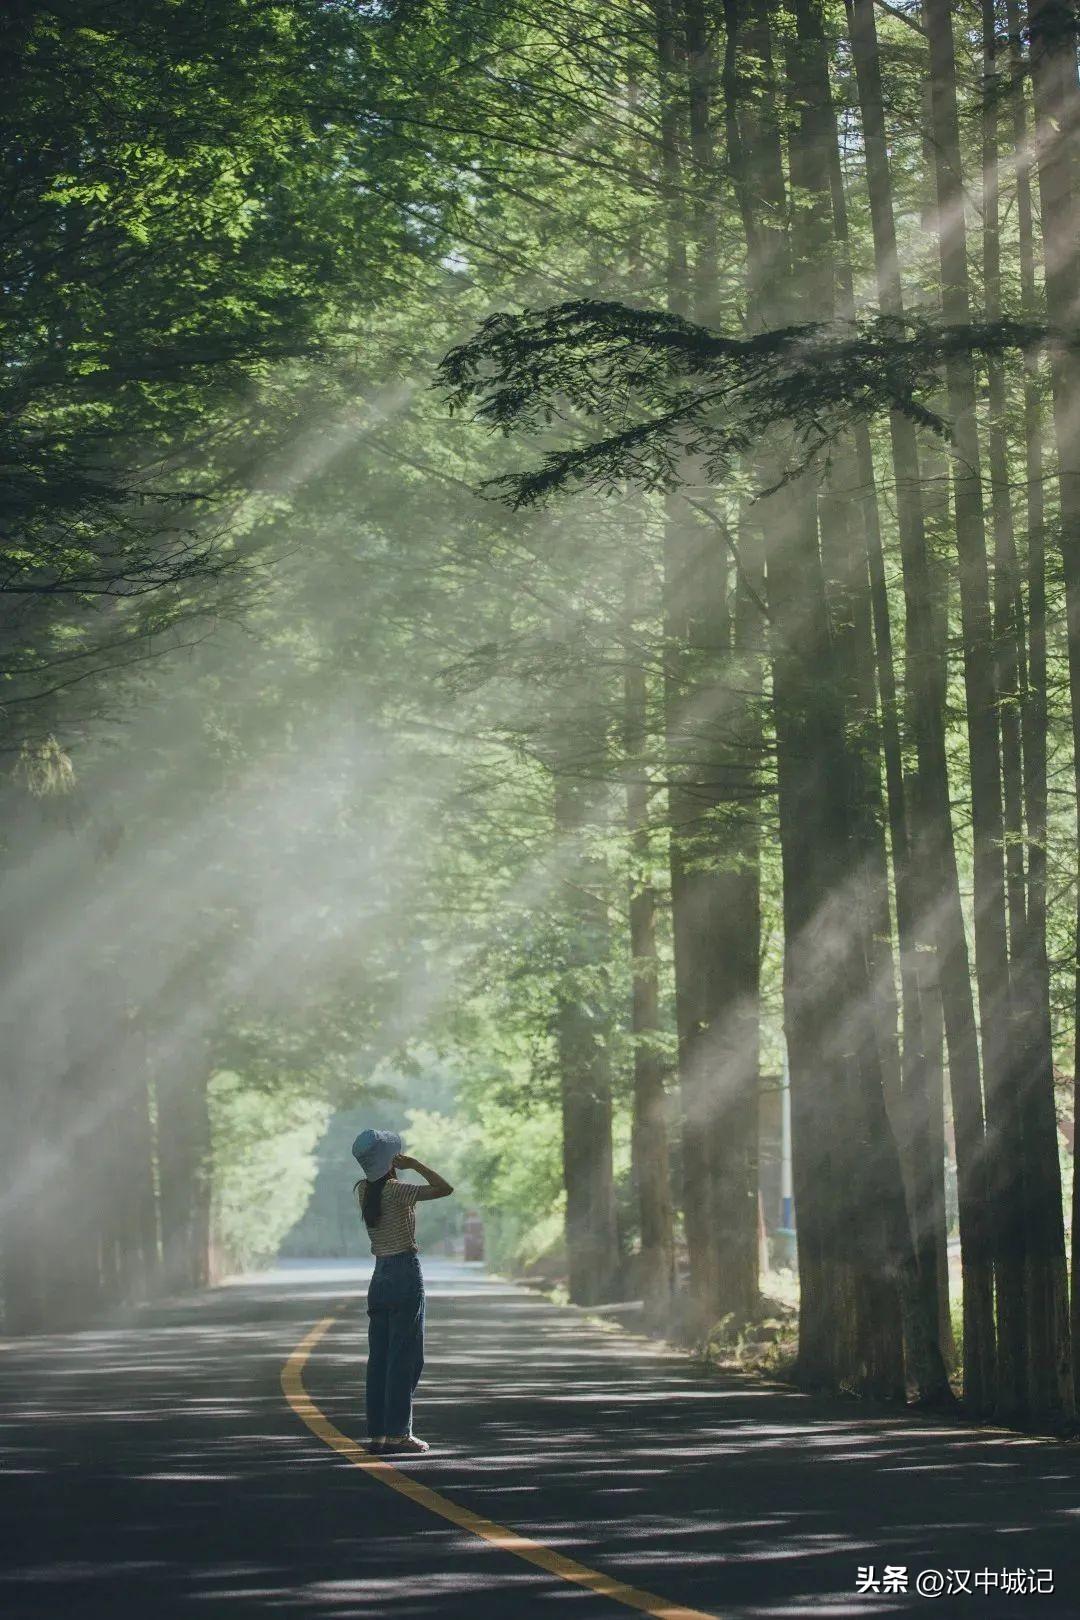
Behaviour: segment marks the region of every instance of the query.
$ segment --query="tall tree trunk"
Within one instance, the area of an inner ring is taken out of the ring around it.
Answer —
[[[1075,328],[1080,299],[1080,90],[1077,75],[1077,20],[1075,11],[1055,0],[1029,0],[1028,29],[1035,116],[1035,136],[1045,264],[1046,307],[1050,325],[1068,333]],[[1080,432],[1080,374],[1073,351],[1054,346],[1051,353],[1051,377],[1061,519],[1061,549],[1065,586],[1075,796],[1080,800]],[[1080,1235],[1080,1155],[1074,1152],[1071,1338],[1072,1402],[1080,1405],[1080,1285],[1078,1259]],[[1074,989],[1074,1119],[1080,1114],[1080,909],[1073,937],[1078,966]]]
[[[133,1016],[128,1029],[125,1050],[127,1060],[126,1123],[127,1174],[129,1179],[129,1209],[125,1235],[125,1296],[135,1301],[153,1297],[158,1288],[160,1267],[157,1198],[154,1173],[155,1149],[145,1034],[140,1017]]]
[[[994,559],[993,627],[996,649],[996,671],[1002,746],[1007,910],[1010,948],[1014,958],[1022,952],[1026,921],[1020,705],[1021,686],[1025,677],[1024,629],[1008,464],[1005,370],[1001,356],[987,358],[988,398],[987,442]],[[983,56],[982,151],[983,194],[982,199],[984,315],[990,323],[1002,317],[998,129],[1000,98],[995,0],[982,0]],[[1023,1024],[1022,1008],[1017,1008],[1018,1021]]]
[[[4,875],[4,928],[0,937],[0,1134],[0,1294],[4,1334],[23,1335],[44,1329],[44,1252],[41,1218],[49,1167],[34,1163],[42,1155],[40,1101],[31,1061],[35,1051],[33,1023],[26,993],[19,984],[19,970],[30,935],[28,897],[20,890],[12,900],[8,880],[17,874],[24,857],[32,847],[35,820],[31,795],[10,775],[0,781],[5,850]]]
[[[1029,1169],[1033,1153],[1031,1108],[1023,1105],[1033,1090],[1029,1076],[1034,1068],[1044,1063],[1052,1097],[1052,1057],[1049,1049],[1039,1052],[1034,964],[1026,960],[1027,930],[1024,858],[1023,783],[1020,695],[1025,673],[1024,632],[1008,463],[1005,369],[1000,355],[987,359],[988,419],[986,433],[993,548],[993,623],[995,672],[1001,739],[1006,912],[1011,970],[1011,1046],[1020,1101],[1021,1191],[1025,1232],[1025,1305],[1028,1312],[1025,1339],[1028,1399],[1036,1410],[1041,1405],[1038,1389],[1050,1357],[1040,1299],[1042,1277],[1033,1267],[1033,1223],[1038,1218]],[[998,132],[1000,93],[995,0],[982,0],[983,83],[981,117],[983,287],[986,320],[998,321],[1002,316]]]
[[[621,1265],[615,1212],[612,1137],[612,1108],[607,971],[610,943],[603,864],[589,846],[598,824],[597,783],[586,773],[597,769],[597,753],[584,754],[579,741],[555,770],[554,813],[561,854],[564,945],[562,973],[557,994],[556,1024],[562,1106],[564,1183],[566,1192],[566,1236],[570,1299],[577,1304],[592,1304],[618,1297]],[[602,739],[596,745],[602,756]]]
[[[882,1200],[893,1216],[882,1235],[882,1267],[900,1277],[905,1314],[909,1369],[923,1404],[952,1402],[939,1336],[938,1231],[931,1225],[928,1242],[917,1242],[913,1182],[903,1176],[894,1128],[907,1121],[906,1103],[915,1119],[928,1115],[929,1096],[915,922],[917,905],[912,869],[888,600],[871,439],[864,421],[833,452],[834,493],[822,513],[823,556],[830,585],[838,656],[846,671],[849,746],[853,754],[852,822],[864,891],[862,904],[871,992],[862,1085],[884,1090],[885,1116],[876,1174]],[[855,298],[850,264],[847,208],[821,14],[810,5],[800,18],[808,85],[828,127],[827,168],[831,193],[838,311],[845,319],[855,319]],[[881,785],[881,741],[884,745],[888,810],[892,842],[904,1017],[903,1097],[897,1047],[897,1013]],[[938,1206],[943,1224],[944,1162],[943,1118],[939,1090],[936,1123],[940,1151],[915,1173],[925,1183],[941,1182]],[[881,727],[878,722],[878,679],[881,699]],[[921,1145],[932,1156],[933,1141]]]
[[[955,547],[951,525],[948,454],[940,437],[927,434],[918,446],[921,475],[920,501],[929,587],[929,661],[941,674],[936,728],[941,737],[940,773],[933,771],[932,783],[941,782],[940,830],[948,838],[947,897],[948,936],[943,934],[935,959],[948,1061],[953,1122],[953,1148],[958,1185],[965,1347],[965,1399],[970,1410],[991,1412],[996,1395],[996,1329],[994,1306],[992,1211],[989,1200],[989,1150],[986,1136],[978,1034],[964,914],[957,875],[945,747],[945,708],[949,679]],[[930,80],[922,86],[922,175],[920,187],[920,232],[924,246],[913,299],[924,319],[941,319],[936,190]],[[979,1386],[969,1386],[967,1374],[976,1358],[968,1353],[967,1344],[973,1314],[984,1329],[976,1341],[984,1375]],[[922,869],[926,915],[933,915],[939,896],[931,886],[934,876],[929,861]],[[915,698],[909,687],[909,734],[920,735],[920,717],[911,713]],[[943,386],[931,403],[940,416],[947,408]],[[978,1237],[970,1205],[981,1196]],[[986,1264],[973,1276],[970,1261],[980,1252]],[[984,1281],[974,1292],[974,1310],[969,1308],[970,1283]]]
[[[656,790],[648,780],[647,748],[649,740],[647,675],[638,648],[638,631],[643,609],[641,579],[646,563],[630,548],[625,567],[626,642],[623,691],[624,745],[627,766],[626,809],[630,849],[629,918],[632,987],[631,996],[631,1029],[633,1044],[632,1166],[640,1219],[641,1242],[640,1259],[642,1299],[647,1322],[656,1328],[670,1323],[675,1291],[675,1252],[670,1178],[667,1101],[659,999],[660,973],[656,934],[657,898],[652,875],[654,860],[651,805]]]
[[[827,701],[824,684],[828,663],[827,619],[817,543],[816,488],[807,476],[778,488],[761,506],[767,586],[773,715],[776,733],[784,918],[784,1018],[791,1082],[794,1193],[799,1235],[800,1317],[797,1377],[808,1385],[836,1386],[853,1364],[854,1260],[844,1202],[851,1190],[839,1162],[851,1128],[844,1110],[844,1069],[831,1060],[823,1011],[832,964],[825,951],[809,946],[816,923],[831,946],[835,935],[818,909],[830,883],[819,879],[835,830],[828,824],[826,784],[838,781],[823,746]],[[744,11],[737,0],[725,4],[724,113],[729,167],[746,238],[748,257],[748,322],[752,331],[778,326],[788,317],[792,259],[786,226],[787,207],[769,13],[763,4]],[[784,449],[778,439],[757,463],[765,488],[776,485]],[[816,662],[814,681],[805,679],[810,663]]]
[[[0,1031],[4,1064],[0,1109],[0,1207],[3,1225],[2,1287],[6,1333],[27,1334],[79,1327],[93,1314],[99,1298],[98,1230],[100,1181],[94,1155],[101,1148],[96,1091],[82,1062],[83,1044],[93,1042],[93,1008],[88,1024],[77,1016],[85,964],[64,955],[50,963],[45,984],[42,970],[65,897],[87,881],[85,850],[73,834],[64,797],[39,791],[30,766],[25,775],[14,771],[0,787],[5,839],[5,920]],[[25,866],[32,881],[19,881]]]
[[[874,469],[868,434],[862,427],[851,444],[842,441],[832,459],[836,483],[864,487],[862,535],[851,523],[861,508],[829,497],[822,511],[822,554],[832,608],[834,658],[846,731],[849,888],[863,955],[862,974],[845,1010],[852,1028],[852,1058],[858,1097],[867,1206],[862,1229],[863,1254],[857,1298],[859,1346],[869,1385],[893,1393],[902,1388],[900,1302],[904,1302],[912,1366],[923,1400],[951,1400],[937,1338],[937,1293],[921,1290],[899,1158],[886,1103],[887,1093],[897,1101],[896,1010],[882,813],[868,557],[880,544],[873,501]],[[838,294],[840,313],[854,314],[853,288],[846,264],[847,221],[821,12],[812,0],[796,5],[797,45],[792,97],[800,112],[800,151],[791,150],[796,242],[800,236],[800,218],[807,219],[804,255],[814,270],[823,259],[838,270],[834,286],[823,279],[816,296],[826,307],[806,309],[807,317],[828,314]],[[918,1024],[918,986],[911,983],[913,1021]]]
[[[679,1086],[682,1116],[682,1203],[689,1264],[689,1294],[686,1325],[695,1336],[706,1331],[715,1318],[714,1307],[718,1286],[711,1200],[713,1185],[708,1153],[708,1075],[704,1064],[697,1061],[693,974],[697,942],[692,875],[684,849],[685,827],[693,824],[698,807],[684,791],[680,717],[686,705],[682,674],[686,638],[685,612],[690,590],[687,534],[694,535],[684,503],[672,495],[665,504],[663,580],[665,737],[669,790],[671,892]],[[689,314],[690,296],[682,155],[685,57],[670,0],[654,0],[661,99],[661,161],[667,235],[666,272],[668,306],[676,313]]]
[[[1031,352],[1024,357],[1024,443],[1029,641],[1026,687],[1022,694],[1023,786],[1028,853],[1025,938],[1020,949],[1029,990],[1036,1054],[1043,1053],[1044,1075],[1041,1084],[1044,1139],[1040,1157],[1051,1187],[1043,1209],[1062,1209],[1053,1082],[1053,1045],[1047,936],[1048,724],[1044,461],[1039,357]],[[1019,0],[1007,0],[1006,10],[1010,50],[1012,139],[1016,184],[1021,310],[1033,322],[1044,314],[1036,288],[1036,264],[1030,148]],[[1042,1338],[1039,1403],[1043,1407],[1054,1405],[1052,1381],[1056,1379],[1065,1409],[1076,1403],[1064,1345],[1069,1332],[1063,1232],[1052,1237],[1052,1249],[1059,1255],[1047,1278],[1031,1277],[1032,1310],[1043,1312],[1042,1326],[1033,1322],[1033,1341]],[[1036,1227],[1029,1237],[1032,1267],[1038,1268],[1042,1240]]]
[[[701,1010],[713,1097],[708,1124],[708,1159],[711,1188],[710,1274],[716,1280],[710,1313],[742,1323],[753,1318],[758,1307],[759,877],[758,833],[759,707],[755,697],[752,653],[747,661],[737,645],[738,577],[715,534],[696,537],[700,563],[685,585],[698,603],[684,616],[691,638],[686,651],[701,664],[692,701],[698,711],[697,828],[690,854],[709,916],[701,947],[709,960],[696,974],[705,992]],[[717,69],[709,19],[701,0],[685,0],[689,98],[688,115],[690,167],[694,196],[693,311],[701,323],[715,325],[719,310],[717,252],[718,199],[713,124]]]
[[[1027,677],[1023,600],[1015,538],[1007,451],[1005,375],[1001,358],[989,359],[989,450],[995,562],[994,621],[1004,784],[1007,902],[1012,963],[1013,1004],[1024,1161],[1028,1383],[1032,1409],[1043,1418],[1060,1414],[1072,1405],[1068,1353],[1068,1291],[1054,1089],[1049,974],[1045,937],[1038,913],[1029,920],[1024,865],[1024,774],[1022,716],[1039,727],[1038,715],[1024,700]],[[992,322],[1001,318],[998,127],[1002,103],[998,88],[1001,78],[995,0],[983,0],[984,94],[983,119],[983,213],[986,316]],[[1038,736],[1029,743],[1029,756],[1040,747]]]
[[[748,708],[735,674],[728,559],[713,532],[681,499],[668,501],[664,562],[665,676],[676,1004],[683,1125],[684,1208],[690,1269],[690,1326],[702,1335],[721,1317],[750,1320],[757,1311],[758,875],[754,807],[755,760],[746,758]],[[712,319],[716,293],[715,212],[709,199],[714,173],[710,118],[713,68],[702,8],[691,0],[683,14],[687,50],[686,93],[687,163],[680,156],[678,113],[667,105],[662,126],[664,172],[673,221],[681,218],[680,185],[692,179],[693,274],[677,228],[669,233],[668,274],[669,307],[684,313],[690,308],[689,283],[698,318]],[[679,41],[673,16],[658,9],[658,46],[663,81],[670,92],[678,82]]]
[[[64,1226],[72,1207],[78,1210],[78,1199],[72,1197],[68,1157],[62,1149],[65,1115],[59,1104],[58,1091],[63,1062],[55,1020],[42,1026],[27,1003],[7,1005],[15,1016],[5,1029],[3,1110],[0,1148],[3,1177],[3,1261],[2,1284],[5,1332],[17,1336],[79,1325],[79,1313],[69,1298]]]
[[[752,1318],[757,1308],[757,1154],[758,930],[756,845],[744,796],[753,784],[753,765],[731,759],[747,730],[746,697],[737,689],[727,597],[728,576],[713,532],[683,506],[668,512],[665,566],[666,695],[673,918],[687,1232],[691,1273],[693,1327],[700,1333],[729,1313],[741,1324]]]
[[[998,1335],[998,1413],[1009,1420],[1028,1410],[1024,1148],[1012,1034],[1011,995],[1005,912],[1004,831],[993,630],[991,616],[973,362],[966,356],[953,356],[946,365],[946,383],[954,440],[952,494],[959,572],[973,828],[975,953],[986,1099],[994,1236]],[[964,327],[970,323],[967,239],[951,10],[946,0],[926,0],[924,15],[930,54],[931,100],[939,226],[938,239],[943,315],[948,323]]]
[[[744,510],[741,521],[732,613],[732,656],[729,675],[738,695],[728,759],[729,799],[725,843],[727,904],[723,913],[723,960],[728,986],[725,1014],[726,1058],[721,1083],[737,1088],[741,1132],[732,1130],[722,1116],[717,1121],[716,1162],[720,1186],[720,1308],[755,1313],[759,1306],[759,1264],[757,1248],[760,1174],[758,1161],[761,999],[760,971],[761,953],[761,776],[764,760],[763,740],[764,604],[765,597],[764,546],[758,514]],[[755,1247],[751,1251],[749,1232],[751,1202],[755,1218]]]
[[[661,969],[657,941],[656,853],[651,813],[659,791],[650,755],[655,739],[650,713],[650,687],[644,646],[662,617],[662,593],[645,512],[630,521],[623,567],[624,634],[623,747],[627,771],[626,808],[629,855],[628,915],[631,964],[631,1033],[633,1046],[632,1169],[640,1232],[640,1283],[646,1322],[655,1329],[670,1330],[678,1289],[670,1160],[669,1102],[666,1085],[670,1065],[665,1057],[660,1001]],[[642,292],[642,244],[639,230],[632,230],[629,248],[629,285],[636,294]],[[638,87],[634,60],[627,63],[630,107],[638,115]]]
[[[844,681],[832,639],[819,544],[817,476],[806,471],[785,482],[763,511],[777,753],[785,935],[784,1004],[790,1067],[801,1300],[798,1375],[803,1382],[834,1387],[843,1383],[891,1394],[902,1393],[902,1359],[895,1278],[888,1275],[881,1238],[892,1217],[875,1200],[899,1184],[899,1173],[882,1188],[875,1174],[888,1131],[873,1027],[867,937],[849,922],[859,876],[851,819],[853,763],[845,738]],[[788,69],[800,121],[790,144],[793,263],[782,238],[783,184],[778,123],[772,108],[772,62],[768,12],[756,9],[745,32],[753,76],[740,77],[736,44],[741,18],[733,1],[724,9],[728,32],[724,79],[730,168],[745,229],[750,263],[749,301],[751,326],[826,314],[831,306],[831,203],[825,159],[828,130],[811,93],[801,39],[789,48]],[[884,1335],[869,1326],[874,1310],[887,1324]],[[786,452],[778,436],[772,455],[781,466]],[[795,15],[803,36],[805,16]]]
[[[193,1290],[205,1286],[209,1279],[210,1134],[207,1095],[208,1067],[197,1040],[179,1054],[160,1051],[154,1066],[163,1285],[170,1290]]]

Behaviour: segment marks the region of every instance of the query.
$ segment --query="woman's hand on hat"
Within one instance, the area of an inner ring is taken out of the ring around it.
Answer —
[[[412,1169],[416,1168],[416,1161],[410,1156],[399,1152],[393,1159],[393,1167],[398,1168]]]

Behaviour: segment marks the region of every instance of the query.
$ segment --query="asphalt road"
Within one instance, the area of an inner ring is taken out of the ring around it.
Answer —
[[[428,1361],[416,1418],[433,1451],[395,1466],[463,1507],[603,1573],[671,1601],[651,1611],[673,1617],[680,1606],[729,1620],[753,1617],[932,1613],[974,1619],[1080,1615],[1080,1447],[968,1429],[847,1402],[823,1402],[781,1387],[698,1373],[678,1356],[599,1326],[469,1266],[429,1261]],[[5,1620],[274,1616],[530,1620],[570,1613],[584,1620],[626,1620],[631,1608],[544,1571],[452,1524],[329,1449],[301,1421],[282,1395],[281,1368],[314,1323],[335,1316],[302,1371],[310,1400],[341,1433],[362,1440],[365,1265],[295,1265],[146,1312],[129,1326],[12,1343],[0,1350],[0,1615]],[[858,1569],[903,1566],[909,1590],[857,1593]],[[919,1597],[915,1578],[927,1570],[965,1572],[970,1591]],[[1002,1571],[1053,1572],[1053,1592],[1001,1590]]]

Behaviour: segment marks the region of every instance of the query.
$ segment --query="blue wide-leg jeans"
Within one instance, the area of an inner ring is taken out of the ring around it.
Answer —
[[[412,1434],[412,1398],[424,1365],[425,1294],[419,1259],[415,1253],[407,1252],[377,1258],[368,1291],[369,1347],[366,1377],[367,1425],[369,1436],[405,1437]]]

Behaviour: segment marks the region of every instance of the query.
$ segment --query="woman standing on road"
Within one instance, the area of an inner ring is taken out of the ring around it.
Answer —
[[[359,1193],[361,1213],[370,1238],[375,1264],[368,1291],[369,1347],[366,1380],[366,1400],[369,1449],[378,1452],[426,1452],[430,1447],[412,1434],[412,1398],[423,1368],[425,1294],[415,1235],[415,1203],[448,1197],[454,1189],[437,1173],[401,1151],[403,1141],[398,1133],[368,1129],[358,1134],[351,1149],[365,1176],[353,1189]],[[426,1187],[403,1183],[397,1180],[397,1169],[413,1169],[425,1179]]]

